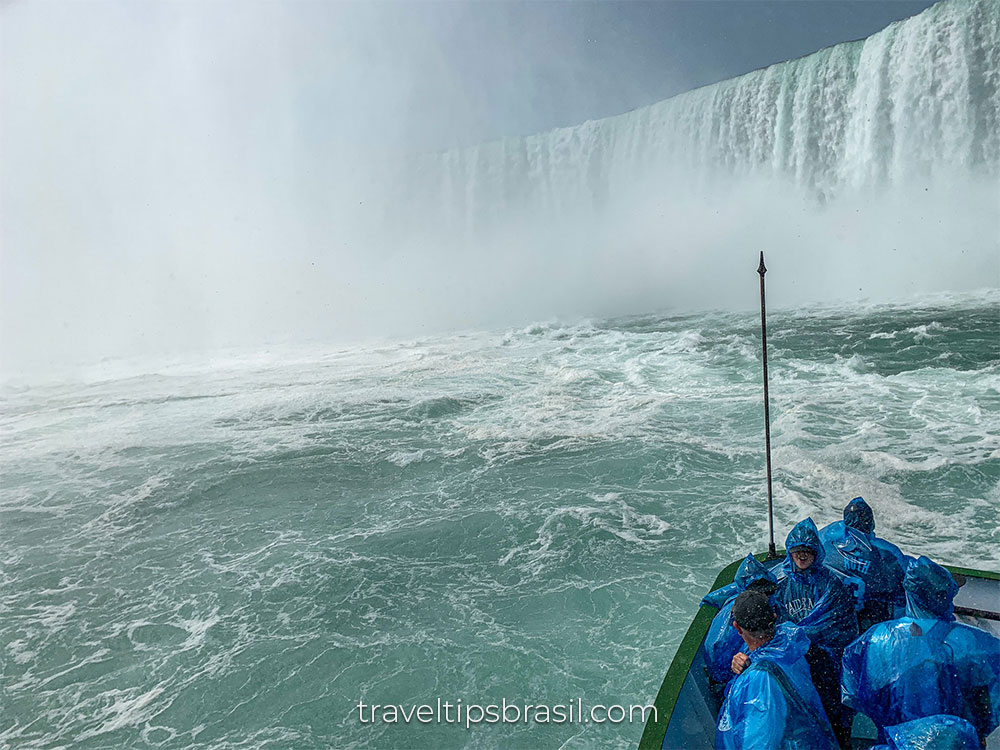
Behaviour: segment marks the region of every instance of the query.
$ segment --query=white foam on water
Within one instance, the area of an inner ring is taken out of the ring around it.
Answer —
[[[61,605],[36,605],[32,607],[33,616],[35,621],[50,631],[58,631],[65,627],[75,614],[77,610],[77,604],[71,601]]]
[[[150,720],[167,706],[156,706],[154,711],[154,702],[165,690],[165,686],[157,685],[144,692],[119,690],[109,690],[101,693],[98,699],[106,702],[110,700],[110,705],[102,710],[102,723],[97,727],[83,731],[75,738],[79,741],[90,739],[131,726],[138,726]]]
[[[428,455],[428,451],[424,450],[419,450],[410,452],[396,451],[389,455],[388,460],[399,467],[404,468],[412,464],[425,460]]]
[[[131,510],[156,496],[159,490],[167,485],[171,477],[170,473],[164,472],[147,477],[136,489],[125,494],[111,497],[108,502],[106,510],[93,520],[84,525],[85,530],[97,525],[113,525],[121,522]]]
[[[16,664],[27,664],[37,655],[37,651],[30,650],[27,646],[27,641],[22,639],[18,639],[7,644],[7,649],[10,653]]]
[[[114,406],[87,413],[99,451],[79,445],[72,458],[3,489],[3,511],[20,506],[63,509],[17,516],[28,532],[47,534],[43,566],[28,537],[0,537],[6,584],[2,605],[23,615],[0,628],[9,639],[10,691],[22,713],[44,696],[37,724],[8,729],[3,740],[21,746],[41,736],[66,745],[86,731],[100,743],[119,727],[122,738],[167,746],[204,744],[204,733],[163,720],[162,707],[219,683],[269,677],[228,704],[225,696],[206,699],[215,711],[259,712],[262,690],[310,690],[336,706],[343,692],[387,690],[381,664],[398,664],[393,681],[412,679],[467,691],[486,684],[482,652],[462,650],[473,634],[504,662],[493,667],[510,680],[516,665],[545,663],[548,678],[589,691],[651,692],[674,634],[665,618],[684,623],[719,566],[761,546],[766,534],[759,380],[752,316],[709,315],[699,320],[670,318],[531,327],[531,331],[433,337],[324,358],[318,362],[218,374],[209,386],[184,385],[193,394],[226,388],[241,395],[175,400],[145,397],[169,389],[163,382],[122,385],[146,395],[109,398],[116,384],[100,384]],[[976,483],[1000,457],[997,414],[1000,373],[995,363],[964,370],[962,362],[909,362],[897,372],[863,347],[891,310],[877,307],[867,313],[800,311],[776,326],[776,340],[813,326],[861,347],[812,351],[809,343],[778,344],[772,357],[772,424],[777,540],[806,514],[822,525],[840,517],[844,503],[859,493],[873,502],[879,533],[910,552],[950,562],[995,565],[997,491]],[[564,612],[559,627],[571,629],[598,658],[621,641],[628,675],[602,667],[599,680],[558,654],[567,631],[547,631],[549,610]],[[149,677],[124,691],[110,668],[127,654]],[[39,432],[16,448],[42,466],[52,452]],[[877,340],[895,356],[915,342],[906,322],[895,339]],[[212,736],[212,747],[240,746],[251,733]],[[18,589],[24,566],[40,577],[34,590]],[[73,652],[64,663],[41,666],[58,648]],[[920,488],[924,476],[936,478],[931,503]],[[66,718],[68,704],[81,705],[89,717]],[[963,333],[927,326],[933,340]],[[321,649],[298,659],[315,642],[335,651],[335,658]],[[322,691],[309,681],[327,664]],[[35,623],[33,605],[49,608]],[[550,684],[533,671],[540,692]]]
[[[945,327],[941,324],[935,321],[930,323],[908,328],[902,332],[914,334],[913,339],[918,342],[928,340],[932,338],[932,332],[937,332],[946,331]]]
[[[109,649],[99,649],[83,659],[62,670],[54,672],[43,679],[38,680],[37,687],[43,687],[68,675],[88,665],[100,663],[108,659],[111,653]]]
[[[216,607],[207,617],[182,620],[178,623],[189,635],[181,646],[182,649],[186,649],[197,648],[203,645],[208,630],[220,622],[221,618]]]

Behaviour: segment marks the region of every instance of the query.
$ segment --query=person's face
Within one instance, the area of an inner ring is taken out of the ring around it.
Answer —
[[[808,550],[795,550],[791,555],[797,569],[803,571],[809,568],[813,563],[816,557],[814,553]]]

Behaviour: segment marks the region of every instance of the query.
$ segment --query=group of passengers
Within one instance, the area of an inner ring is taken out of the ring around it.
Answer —
[[[976,627],[955,622],[953,599],[959,588],[950,572],[925,557],[908,558],[894,545],[875,536],[872,509],[859,496],[844,509],[844,519],[819,530],[810,517],[798,523],[786,537],[786,560],[771,571],[749,554],[739,567],[734,583],[710,593],[702,602],[720,609],[703,644],[710,682],[721,702],[715,744],[718,750],[785,749],[817,750],[850,747],[854,712],[866,714],[877,727],[879,747],[912,750],[936,748],[979,750],[1000,723],[1000,639]]]

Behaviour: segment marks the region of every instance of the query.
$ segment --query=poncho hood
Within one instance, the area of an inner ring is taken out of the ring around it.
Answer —
[[[875,526],[873,511],[863,498],[859,496],[850,501],[844,510],[843,518],[845,525],[866,534],[870,534],[874,532]]]
[[[788,535],[785,542],[786,552],[786,558],[783,564],[783,568],[787,574],[809,574],[823,564],[826,554],[825,550],[820,540],[819,532],[815,523],[811,518],[806,518],[795,526]],[[791,550],[797,547],[808,547],[817,557],[810,568],[800,573],[790,555]]]
[[[739,567],[734,580],[738,587],[740,592],[745,591],[753,583],[760,580],[766,580],[772,583],[776,583],[777,579],[770,571],[751,554],[746,557]]]
[[[906,570],[903,586],[906,597],[906,615],[915,618],[929,618],[954,621],[954,605],[953,600],[958,591],[958,586],[948,571],[925,556],[922,556],[910,563]]]

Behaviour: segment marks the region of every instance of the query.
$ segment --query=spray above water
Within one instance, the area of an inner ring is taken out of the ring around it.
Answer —
[[[3,9],[5,127],[0,134],[3,214],[3,369],[27,360],[75,360],[308,340],[325,344],[379,336],[526,324],[534,320],[676,309],[754,307],[741,274],[763,248],[789,281],[772,300],[778,306],[856,297],[880,300],[939,290],[963,291],[997,283],[1000,36],[997,5],[985,0],[947,0],[862,41],[838,45],[623,114],[543,133],[432,153],[428,133],[485,93],[458,86],[442,46],[463,35],[463,5],[378,8],[353,4],[263,5],[233,21],[222,6],[76,6],[58,18],[45,7],[18,3]],[[560,31],[499,25],[490,57],[470,57],[501,80],[515,33],[563,58]],[[538,108],[528,69],[505,83],[519,113]],[[405,63],[443,73],[420,89]]]

